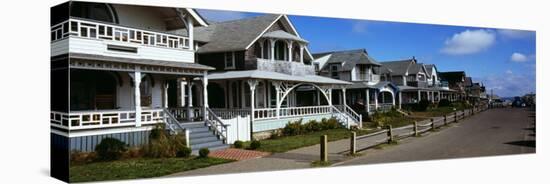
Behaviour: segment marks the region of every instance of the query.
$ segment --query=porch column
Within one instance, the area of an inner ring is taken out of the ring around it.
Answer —
[[[398,107],[400,109],[401,109],[402,99],[402,92],[400,91],[399,90],[398,95],[399,100]]]
[[[140,86],[142,75],[139,66],[136,66],[136,69],[133,74],[131,72],[130,75],[133,79],[134,84],[134,88],[135,116],[135,122],[136,122],[135,126],[137,127],[141,127],[141,101]]]
[[[192,16],[187,16],[187,21],[186,19],[187,24],[189,40],[189,50],[194,50],[194,32],[193,30],[194,28]]]
[[[255,100],[256,98],[255,93],[255,89],[258,83],[258,81],[254,79],[250,79],[247,81],[250,88],[251,96],[250,95],[251,109],[251,114],[250,134],[252,138],[253,130],[253,125],[255,113]]]
[[[319,90],[315,90],[317,91],[317,97],[316,95],[317,99],[317,106],[320,106],[320,98],[321,100],[320,95],[320,91]]]
[[[292,62],[292,53],[293,41],[288,41],[288,61],[291,62]]]
[[[163,87],[164,87],[164,108],[168,108],[168,90],[169,86],[168,84],[170,83],[166,82]]]
[[[280,94],[281,88],[280,88],[281,83],[280,81],[276,81],[271,83],[273,84],[271,85],[274,85],[276,92],[276,118],[279,119],[280,117],[280,107],[281,103],[280,101],[281,99]]]
[[[179,79],[180,87],[180,105],[181,107],[185,107],[186,102],[185,97],[186,97],[185,93],[186,85],[187,84],[185,80]]]
[[[370,112],[370,97],[369,90],[367,87],[366,92],[365,101],[366,105],[366,109],[367,113]]]
[[[270,43],[270,48],[271,54],[270,52],[271,57],[270,60],[273,61],[275,60],[275,44],[276,40],[274,39],[269,39]]]
[[[419,89],[417,93],[418,93],[418,99],[417,99],[419,103],[421,100],[421,92]]]
[[[190,78],[187,78],[187,99],[187,106],[188,120],[192,120],[193,118],[193,111],[192,109],[193,105],[192,98],[193,100],[192,93],[192,84],[193,86],[192,79],[193,81],[192,77],[188,77]]]
[[[375,91],[375,110],[378,110],[378,99],[379,91]]]
[[[441,93],[442,92],[438,91],[438,101],[441,101]]]
[[[303,61],[303,57],[304,45],[303,44],[299,44],[300,48],[300,63],[304,64],[302,63],[305,63]]]
[[[343,103],[344,107],[347,106],[346,95],[346,88],[342,88]]]
[[[208,103],[208,92],[207,90],[208,82],[207,71],[203,72],[202,82],[203,90],[203,96],[202,94],[203,100],[203,120],[207,120],[208,116],[208,112],[207,110],[209,106]]]
[[[396,98],[394,93],[391,93],[392,97],[392,106],[395,107],[395,103],[396,99],[395,101]]]

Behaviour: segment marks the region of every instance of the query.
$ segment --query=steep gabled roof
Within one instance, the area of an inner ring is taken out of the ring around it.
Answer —
[[[432,76],[432,73],[435,71],[437,71],[437,69],[435,65],[433,64],[426,64],[423,66],[425,66],[427,73],[428,76]]]
[[[365,49],[358,49],[354,50],[334,51],[329,52],[319,53],[312,54],[315,59],[321,58],[326,56],[329,57],[323,66],[320,66],[321,70],[327,66],[326,64],[335,63],[342,63],[342,71],[350,71],[358,64],[363,64],[380,66],[381,64],[369,55]]]
[[[467,87],[473,86],[474,84],[471,77],[465,77],[465,80],[464,85]]]
[[[407,74],[407,73],[413,64],[416,64],[416,60],[414,59],[405,59],[407,60],[390,61],[386,62],[382,62],[382,67],[381,71],[384,73],[390,72],[391,70],[391,75],[403,75]]]
[[[283,15],[270,14],[259,16],[249,18],[210,24],[208,27],[198,27],[194,29],[195,39],[200,42],[206,42],[206,44],[202,45],[197,52],[201,53],[218,52],[229,51],[246,50],[249,45],[253,42],[271,25]]]

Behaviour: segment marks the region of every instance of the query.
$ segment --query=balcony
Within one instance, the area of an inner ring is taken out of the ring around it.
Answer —
[[[274,72],[283,73],[285,74],[301,76],[306,75],[315,75],[315,69],[313,65],[307,65],[299,62],[289,61],[274,60],[274,61],[267,59],[258,58],[255,60],[248,61],[250,65],[246,67],[250,69],[254,68],[258,70]]]
[[[127,27],[115,24],[79,18],[72,18],[51,27],[51,56],[69,53],[70,52],[111,56],[116,57],[124,57],[138,59],[144,59],[161,60],[185,62],[194,62],[194,52],[190,47],[189,43],[189,38],[185,36],[148,30]]]
[[[409,86],[421,88],[426,88],[428,87],[428,83],[425,81],[407,81],[407,86]]]
[[[362,73],[358,74],[358,79],[357,77],[356,81],[365,81],[371,83],[376,83],[380,81],[380,75],[376,74],[360,74]]]

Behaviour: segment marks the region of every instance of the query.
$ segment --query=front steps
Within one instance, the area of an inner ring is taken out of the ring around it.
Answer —
[[[190,134],[189,136],[190,142],[190,146],[192,150],[192,154],[198,154],[199,149],[203,148],[207,148],[211,151],[222,149],[229,148],[230,145],[224,144],[222,140],[218,139],[218,137],[214,135],[214,132],[210,130],[208,126],[206,126],[204,122],[195,122],[191,123],[179,123],[183,128],[188,129]]]

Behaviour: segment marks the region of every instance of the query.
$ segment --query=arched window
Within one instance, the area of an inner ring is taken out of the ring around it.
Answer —
[[[72,1],[71,3],[70,14],[72,17],[76,17],[89,19],[107,22],[118,23],[118,22],[114,8],[107,4],[103,3],[81,2]]]

